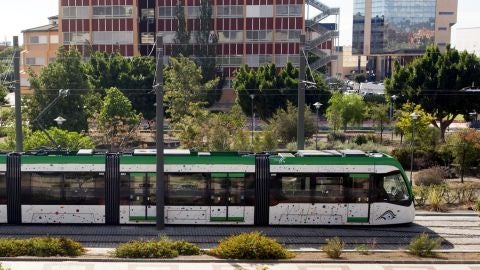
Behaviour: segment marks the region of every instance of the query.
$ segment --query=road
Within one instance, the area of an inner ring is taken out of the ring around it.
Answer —
[[[87,247],[97,247],[110,248],[115,247],[120,243],[135,239],[152,239],[164,235],[174,240],[182,239],[199,244],[203,248],[209,248],[217,244],[220,239],[230,235],[248,231],[261,231],[267,235],[275,238],[290,249],[318,248],[325,243],[325,239],[337,236],[341,237],[347,244],[346,248],[351,249],[360,244],[373,245],[373,249],[402,249],[406,247],[412,238],[420,233],[427,232],[431,237],[443,237],[442,249],[463,251],[473,250],[480,251],[480,218],[472,212],[468,213],[440,214],[419,213],[413,224],[394,226],[370,227],[356,227],[352,226],[332,227],[327,226],[297,227],[287,226],[283,227],[223,226],[167,226],[163,231],[157,231],[154,226],[141,226],[69,225],[0,225],[0,237],[13,237],[24,238],[36,236],[65,236],[81,242]]]
[[[163,263],[146,263],[124,262],[120,263],[90,262],[26,262],[10,261],[2,263],[2,266],[11,268],[13,270],[201,270],[232,270],[236,269],[257,270],[334,270],[405,270],[409,269],[420,270],[480,270],[480,266],[476,265],[456,264],[458,265],[444,264],[439,265],[427,264],[333,264],[293,264],[289,263],[269,264],[265,265],[259,264],[237,263],[177,263],[173,262]]]

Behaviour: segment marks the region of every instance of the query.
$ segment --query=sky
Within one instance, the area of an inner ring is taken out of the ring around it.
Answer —
[[[48,24],[48,17],[58,14],[58,0],[0,0],[0,41],[11,41],[14,35],[18,35],[22,44],[22,30]],[[339,41],[340,45],[351,45],[351,40],[353,5],[353,0],[319,0],[328,6],[340,8],[340,36]],[[480,14],[480,0],[458,0],[458,15],[457,24],[454,29],[459,28],[480,26],[480,20],[477,19]],[[315,9],[311,7],[305,11],[312,17],[315,15]],[[453,39],[451,43],[456,43]],[[455,36],[453,32],[452,37]]]

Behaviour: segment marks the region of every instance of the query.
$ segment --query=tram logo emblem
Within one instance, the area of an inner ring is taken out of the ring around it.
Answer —
[[[393,212],[394,211],[389,210],[385,212],[384,212],[381,216],[376,219],[378,220],[392,220],[397,217],[396,216]]]

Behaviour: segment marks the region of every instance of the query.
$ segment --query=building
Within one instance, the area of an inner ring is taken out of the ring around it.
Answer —
[[[390,75],[392,71],[392,59],[398,59],[402,62],[407,62],[424,52],[426,47],[431,44],[437,44],[442,51],[450,43],[451,33],[451,27],[456,23],[458,0],[403,0],[399,1],[387,0],[354,0],[353,29],[352,45],[354,54],[367,56],[368,60],[366,68],[367,72],[374,73],[377,80],[382,80]]]
[[[339,10],[330,8],[322,4],[317,0],[212,0],[212,25],[211,38],[217,40],[216,51],[216,63],[221,66],[227,82],[222,99],[226,103],[233,102],[233,92],[230,85],[234,72],[240,65],[247,64],[251,67],[257,67],[267,63],[274,63],[278,66],[284,66],[288,61],[298,64],[300,55],[300,35],[308,32],[310,39],[305,48],[319,57],[311,64],[312,68],[317,69],[331,62],[334,58],[332,53],[338,33],[336,26],[323,27],[320,21],[331,15],[338,15]],[[59,30],[61,43],[65,45],[76,45],[84,54],[90,49],[108,52],[120,52],[123,56],[152,55],[156,35],[162,34],[166,56],[171,55],[175,45],[174,39],[177,28],[176,5],[182,2],[187,30],[191,32],[191,45],[195,49],[196,38],[201,26],[199,18],[200,12],[200,0],[124,0],[59,0]],[[305,3],[321,11],[320,15],[305,22]]]
[[[362,74],[366,71],[363,68],[358,71],[358,67],[365,67],[367,62],[366,61],[366,56],[362,56],[352,55],[352,46],[344,46],[340,47],[337,47],[337,60],[331,63],[331,69],[332,75],[339,79],[348,79],[353,80],[357,74]]]
[[[467,50],[469,53],[473,53],[480,57],[480,27],[469,27],[467,28],[456,28],[454,31],[455,43],[452,42],[452,46],[454,46],[457,50],[462,51]]]
[[[22,31],[24,40],[23,49],[21,53],[20,80],[22,94],[31,94],[30,87],[28,80],[28,70],[31,69],[36,73],[40,72],[41,68],[47,65],[55,60],[56,54],[59,44],[58,21],[58,16],[53,16],[48,18],[50,23],[46,25],[28,29]]]

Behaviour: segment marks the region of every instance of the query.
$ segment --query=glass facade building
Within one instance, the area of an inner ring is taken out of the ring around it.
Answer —
[[[423,52],[427,45],[434,43],[435,37],[436,5],[436,0],[361,0],[354,0],[353,33],[353,45],[354,53],[359,54],[364,54],[365,29],[370,32],[369,39],[370,50],[369,54],[392,54],[403,53],[407,54],[412,53],[414,54]],[[370,25],[365,24],[366,20],[370,20]]]

